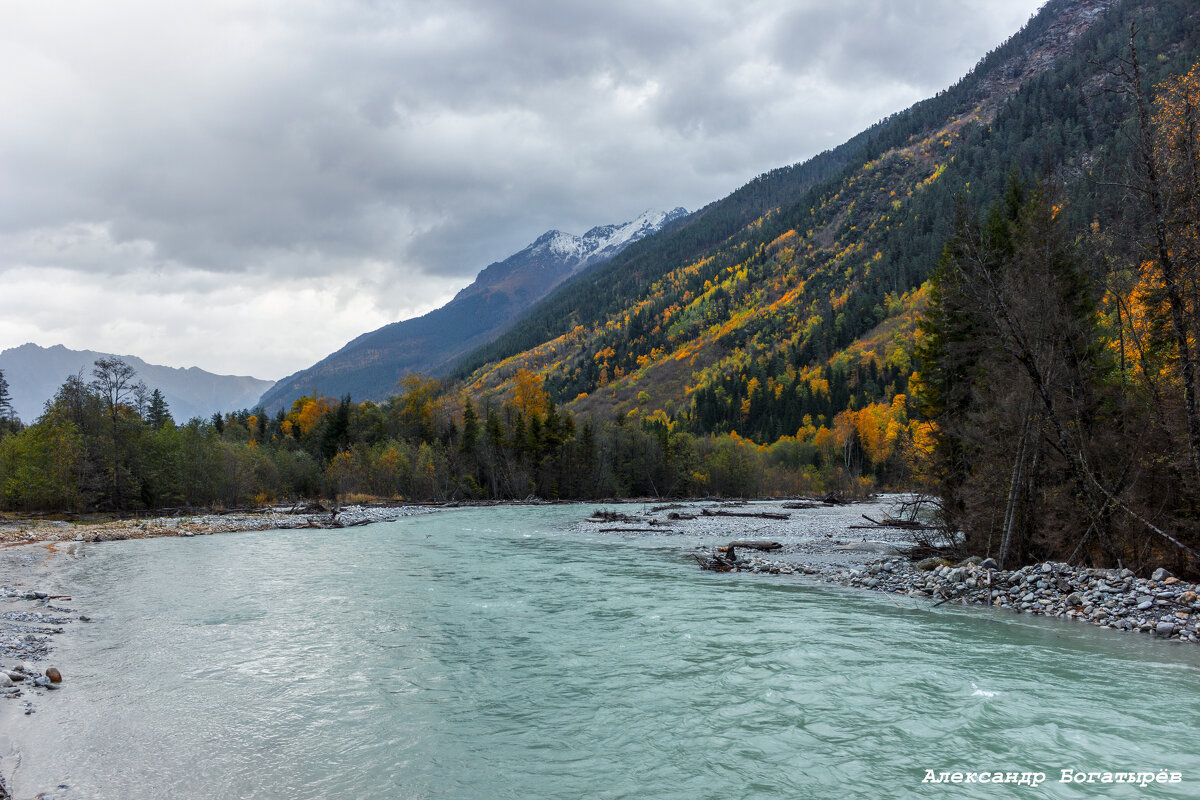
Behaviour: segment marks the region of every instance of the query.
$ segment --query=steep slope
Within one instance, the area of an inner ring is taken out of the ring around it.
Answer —
[[[192,417],[208,418],[215,412],[227,412],[253,406],[261,393],[272,385],[271,381],[243,376],[218,375],[196,368],[175,368],[150,364],[135,356],[118,356],[136,370],[138,376],[150,390],[157,388],[164,394],[174,418],[181,422]],[[113,354],[71,350],[59,345],[47,348],[29,343],[0,352],[0,367],[9,383],[17,415],[28,424],[42,414],[43,404],[53,396],[66,378],[80,373],[89,382],[94,361]]]
[[[417,318],[401,321],[362,335],[312,367],[282,379],[263,396],[260,403],[269,410],[290,406],[297,397],[314,392],[334,397],[349,394],[355,398],[381,400],[397,391],[397,383],[404,375],[417,372],[437,375],[446,372],[454,359],[503,333],[522,313],[567,279],[616,255],[632,243],[687,215],[685,209],[677,208],[669,212],[649,211],[624,224],[597,226],[580,237],[552,229],[519,252],[482,270],[475,280],[446,305]]]
[[[508,392],[518,368],[540,373],[553,397],[575,409],[610,415],[681,420],[698,432],[735,431],[768,442],[839,412],[905,393],[910,374],[911,330],[924,300],[922,285],[937,261],[955,215],[956,198],[975,209],[997,197],[1012,171],[1033,179],[1052,173],[1066,183],[1072,201],[1066,213],[1086,222],[1110,212],[1101,174],[1127,156],[1120,130],[1130,111],[1105,68],[1124,53],[1130,22],[1136,22],[1151,80],[1186,70],[1200,54],[1200,6],[1183,0],[1051,0],[1031,22],[950,89],[883,122],[837,149],[791,170],[795,173],[844,164],[830,180],[785,181],[786,171],[770,173],[689,218],[684,225],[645,240],[605,266],[565,287],[536,308],[507,334],[463,360],[459,374],[472,395]],[[773,200],[748,220],[746,194],[762,191]],[[706,231],[705,216],[728,221]]]

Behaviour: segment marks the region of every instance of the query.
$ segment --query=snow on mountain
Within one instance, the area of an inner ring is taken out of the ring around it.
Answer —
[[[633,242],[658,231],[662,226],[688,213],[681,207],[670,211],[647,211],[625,224],[596,226],[581,236],[550,229],[520,251],[485,268],[446,305],[417,318],[400,321],[362,335],[313,366],[281,380],[262,397],[261,403],[270,410],[288,406],[303,393],[315,392],[336,398],[348,393],[357,399],[385,399],[396,391],[398,381],[411,372],[442,376],[467,352],[494,340],[534,305],[562,283],[590,267],[612,257]]]
[[[631,243],[659,230],[666,224],[687,214],[681,206],[670,211],[648,210],[631,221],[621,224],[596,226],[580,236],[556,230],[548,231],[527,248],[534,254],[548,252],[563,260],[573,272],[604,259],[611,258]]]

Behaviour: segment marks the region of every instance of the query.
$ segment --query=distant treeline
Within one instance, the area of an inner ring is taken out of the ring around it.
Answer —
[[[485,410],[449,398],[437,383],[411,375],[399,394],[384,404],[307,396],[272,417],[259,408],[176,424],[158,390],[147,393],[125,363],[115,359],[96,362],[92,382],[69,376],[35,422],[27,427],[9,418],[0,429],[0,505],[9,510],[42,511],[134,510],[185,506],[241,505],[320,497],[351,499],[367,497],[428,501],[545,498],[593,499],[613,497],[750,496],[772,493],[863,492],[875,485],[867,475],[902,475],[908,452],[897,439],[894,416],[861,418],[880,431],[868,444],[861,440],[853,418],[815,438],[785,437],[765,447],[734,434],[698,437],[662,421],[579,421],[550,404],[539,380],[529,375],[509,402]]]

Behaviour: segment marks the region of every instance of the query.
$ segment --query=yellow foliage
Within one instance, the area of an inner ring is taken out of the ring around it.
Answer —
[[[513,402],[515,407],[525,416],[544,415],[549,406],[549,398],[543,387],[543,379],[541,375],[525,368],[520,368],[516,374]]]

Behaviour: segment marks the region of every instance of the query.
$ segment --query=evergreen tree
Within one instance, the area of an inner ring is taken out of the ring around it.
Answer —
[[[148,403],[146,420],[152,428],[157,429],[169,426],[174,426],[174,421],[170,413],[168,405],[161,391],[156,388],[151,392]]]

